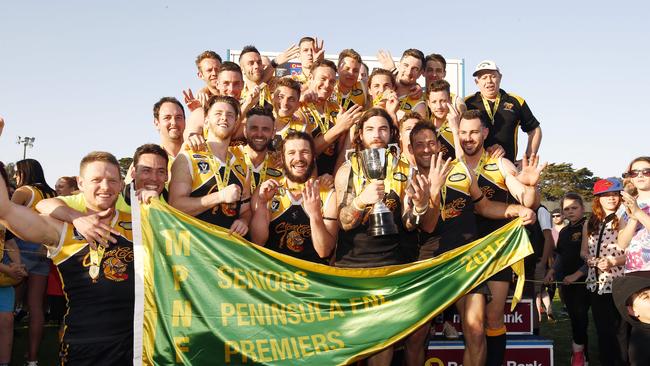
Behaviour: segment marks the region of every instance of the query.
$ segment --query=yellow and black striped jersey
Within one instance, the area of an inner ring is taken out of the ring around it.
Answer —
[[[478,178],[478,184],[480,189],[488,200],[505,203],[516,203],[516,201],[511,195],[508,190],[503,172],[503,158],[497,158],[491,157],[485,150],[475,171]],[[509,219],[488,219],[479,215],[477,216],[478,232],[478,236],[483,236],[488,234],[504,225],[512,220]]]
[[[313,245],[310,226],[310,220],[302,205],[302,197],[296,200],[286,187],[286,183],[282,182],[282,184],[285,188],[275,195],[268,205],[270,213],[269,236],[265,246],[271,249],[301,259],[325,264],[325,260],[318,255]],[[331,199],[336,199],[333,190],[325,187],[320,188],[321,207],[324,209]]]
[[[237,161],[244,161],[249,173],[251,193],[263,182],[268,179],[279,179],[283,176],[281,159],[279,153],[274,151],[267,151],[266,156],[263,162],[257,166],[254,166],[246,151],[246,145],[239,145],[231,149],[236,158]]]
[[[117,240],[117,244],[110,244],[96,263],[98,267],[94,279],[91,274],[93,263],[91,250],[87,240],[71,225],[64,222],[58,246],[48,248],[48,254],[59,271],[68,310],[64,320],[64,335],[62,339],[66,342],[91,343],[104,340],[121,339],[130,335],[133,327],[134,285],[134,259],[132,238],[131,215],[117,210],[109,225],[120,233],[114,236]]]
[[[313,104],[310,104],[301,108],[301,112],[306,116],[309,122],[308,123],[314,127],[311,133],[313,138],[323,135],[336,124],[336,120],[338,113],[338,105],[329,101],[325,103],[324,113],[320,113]],[[318,156],[316,160],[318,175],[327,174],[335,175],[334,169],[336,164],[338,146],[338,141],[330,145]]]
[[[190,165],[190,171],[192,178],[192,188],[191,197],[201,197],[219,191],[220,184],[222,189],[231,184],[237,184],[243,190],[249,182],[249,172],[246,164],[241,155],[236,154],[238,147],[230,147],[227,156],[227,162],[222,162],[211,154],[213,153],[202,151],[184,151]],[[239,214],[241,202],[228,204],[224,203],[218,205],[203,212],[195,217],[205,221],[225,228],[229,228],[235,220],[239,218]]]
[[[332,101],[345,110],[347,110],[353,106],[358,105],[365,108],[367,98],[366,94],[365,94],[360,81],[357,81],[353,87],[348,93],[344,94],[339,91],[339,85],[338,80],[336,85],[335,90],[332,95]]]

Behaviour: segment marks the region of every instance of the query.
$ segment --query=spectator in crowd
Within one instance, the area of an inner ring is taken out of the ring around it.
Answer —
[[[625,185],[629,192],[622,192],[623,202],[625,210],[618,238],[618,245],[626,251],[625,273],[635,273],[635,275],[650,277],[650,236],[648,228],[650,228],[650,157],[638,157],[630,163],[625,174]]]
[[[67,196],[78,193],[78,189],[76,177],[70,176],[61,176],[57,181],[55,185],[56,196]]]
[[[627,364],[627,336],[628,330],[617,311],[612,296],[612,282],[614,278],[623,276],[623,266],[625,262],[625,254],[617,244],[619,218],[615,215],[621,204],[621,198],[620,193],[623,189],[622,182],[616,178],[599,179],[595,184],[593,189],[594,199],[592,205],[592,216],[583,225],[581,256],[586,259],[588,265],[587,288],[589,292],[589,300],[597,333],[599,349],[604,351],[599,353],[600,365],[610,365],[614,366]]]
[[[560,290],[570,318],[572,331],[572,351],[571,366],[584,366],[588,361],[587,332],[588,322],[589,296],[584,282],[587,274],[587,267],[580,255],[582,243],[583,226],[586,220],[584,216],[584,204],[581,196],[575,193],[569,192],[564,195],[559,204],[570,223],[559,233],[556,251],[558,255],[553,268],[546,274],[545,281],[549,282],[555,279],[563,283]]]
[[[614,301],[619,313],[626,322],[631,325],[628,352],[630,366],[644,366],[650,364],[650,328],[650,278],[637,276],[633,273],[622,277],[618,277],[614,279],[612,287]]]

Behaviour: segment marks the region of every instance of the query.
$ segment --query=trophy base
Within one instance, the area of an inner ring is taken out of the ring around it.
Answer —
[[[398,228],[394,221],[392,212],[388,211],[389,212],[371,213],[369,220],[370,225],[367,231],[367,235],[372,237],[392,235],[398,233]]]

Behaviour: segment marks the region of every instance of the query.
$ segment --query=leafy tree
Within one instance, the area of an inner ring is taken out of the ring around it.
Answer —
[[[16,186],[16,182],[14,178],[14,174],[16,169],[15,165],[16,164],[12,162],[5,164],[5,170],[9,179],[9,184],[14,187]]]
[[[574,169],[571,163],[559,163],[557,164],[549,164],[542,173],[539,186],[541,187],[542,200],[549,201],[558,201],[566,192],[574,192],[580,194],[587,203],[593,198],[592,191],[594,183],[600,178],[594,176],[592,172],[587,168]]]
[[[131,165],[133,161],[133,157],[125,157],[120,159],[119,160],[120,168],[120,172],[123,178],[125,178]]]

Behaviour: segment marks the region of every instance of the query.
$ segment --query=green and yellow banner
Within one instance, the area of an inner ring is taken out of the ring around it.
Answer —
[[[533,252],[519,219],[485,237],[436,258],[412,264],[368,269],[342,269],[303,261],[260,247],[217,227],[188,216],[158,201],[134,211],[134,224],[136,276],[135,348],[136,364],[159,365],[345,365],[380,350],[412,332],[493,274],[509,266],[520,276],[516,289],[519,296],[523,285],[523,258]]]

